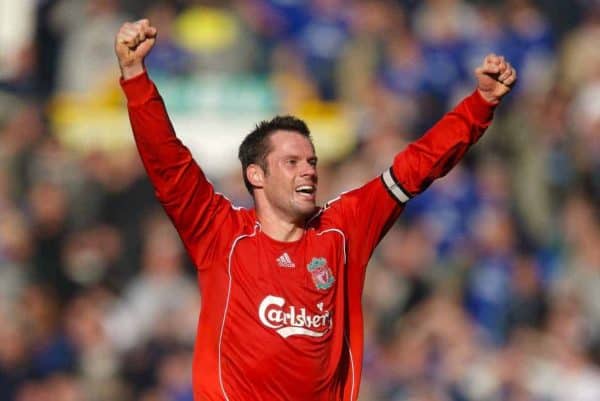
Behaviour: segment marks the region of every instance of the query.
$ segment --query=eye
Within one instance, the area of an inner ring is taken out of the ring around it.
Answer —
[[[286,164],[291,166],[295,166],[297,164],[297,160],[295,159],[288,159],[287,161],[286,159]]]
[[[311,166],[316,167],[317,165],[317,160],[316,158],[312,158],[308,160],[308,162]]]

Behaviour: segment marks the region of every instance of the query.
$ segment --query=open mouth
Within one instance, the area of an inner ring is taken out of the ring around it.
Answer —
[[[313,185],[303,185],[296,187],[295,192],[305,196],[312,197],[313,197],[316,191],[316,187]]]

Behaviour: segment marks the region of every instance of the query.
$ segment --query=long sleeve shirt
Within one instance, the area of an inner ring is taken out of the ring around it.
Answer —
[[[356,401],[358,396],[363,356],[363,319],[361,301],[367,263],[379,241],[398,217],[407,201],[427,188],[433,180],[446,174],[481,136],[492,120],[494,106],[486,102],[477,91],[466,98],[419,139],[399,152],[388,170],[359,188],[345,193],[319,209],[307,222],[302,238],[293,242],[279,242],[263,232],[254,209],[237,208],[224,196],[216,192],[189,151],[176,136],[159,93],[146,74],[121,82],[128,101],[129,115],[138,150],[158,198],[178,231],[186,249],[198,270],[198,282],[203,299],[193,363],[193,385],[195,401],[245,401],[250,400],[279,401]]]

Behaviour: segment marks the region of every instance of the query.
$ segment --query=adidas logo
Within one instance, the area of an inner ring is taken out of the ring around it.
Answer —
[[[278,266],[288,268],[294,268],[295,266],[294,262],[291,259],[287,253],[288,252],[286,252],[276,259],[277,261]]]

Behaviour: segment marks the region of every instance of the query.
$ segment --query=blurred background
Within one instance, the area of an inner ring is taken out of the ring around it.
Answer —
[[[520,83],[497,111],[494,125],[457,168],[412,202],[378,249],[369,266],[365,292],[366,354],[360,401],[599,401],[600,389],[600,2],[591,0],[540,0],[476,1],[454,0],[240,0],[236,1],[0,0],[0,401],[191,401],[191,355],[201,302],[194,271],[173,229],[155,200],[133,145],[113,47],[114,36],[123,21],[148,17],[159,30],[159,39],[146,65],[164,97],[177,130],[217,187],[239,206],[250,206],[235,154],[240,140],[260,119],[291,112],[310,122],[320,159],[320,198],[322,202],[381,173],[400,149],[419,136],[460,99],[474,90],[473,69],[489,51],[505,55],[519,71]]]

